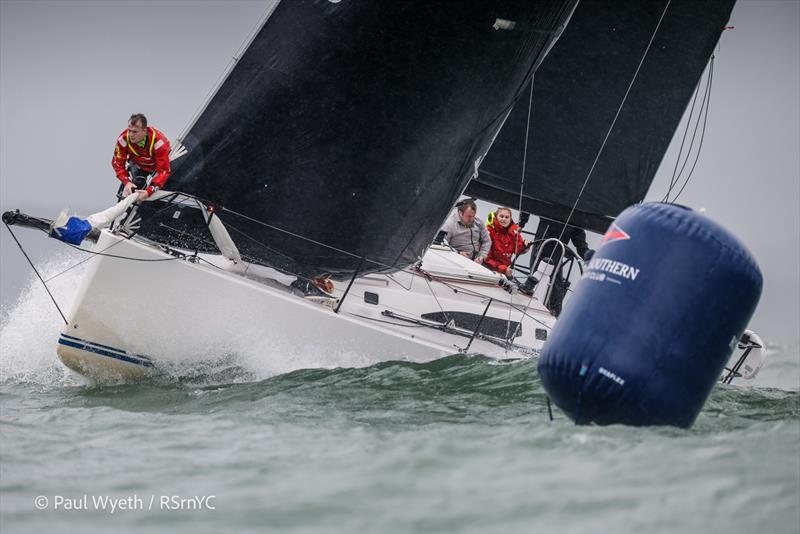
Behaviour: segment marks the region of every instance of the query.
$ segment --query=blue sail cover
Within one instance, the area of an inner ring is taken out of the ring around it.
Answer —
[[[523,210],[558,221],[566,221],[643,57],[644,61],[570,223],[602,234],[623,208],[643,200],[732,11],[735,0],[581,0],[563,34],[535,74],[532,111],[522,202]],[[481,165],[479,176],[468,185],[467,193],[503,205],[518,206],[529,105],[529,84]],[[648,43],[655,32],[655,37],[645,57]]]
[[[73,216],[68,219],[65,225],[57,228],[53,228],[50,233],[50,237],[75,245],[80,245],[92,229],[92,225],[86,220],[78,218]]]
[[[488,2],[456,2],[351,0],[335,3],[324,0],[291,0],[278,5],[182,141],[189,153],[175,160],[167,188],[190,193],[230,210],[218,212],[245,258],[311,276],[327,272],[345,275],[355,270],[364,255],[364,271],[403,267],[418,260],[475,172],[476,162],[484,155],[516,99],[573,10],[577,0],[500,0]],[[182,233],[169,233],[173,220],[160,225],[156,217],[141,228],[143,235],[180,244]],[[335,248],[328,248],[282,232],[278,228]]]

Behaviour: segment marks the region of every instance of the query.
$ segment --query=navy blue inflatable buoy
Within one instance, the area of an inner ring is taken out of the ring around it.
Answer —
[[[692,426],[755,310],[764,280],[753,256],[735,236],[705,216],[682,206],[648,202],[627,208],[612,224],[545,344],[538,365],[540,378],[551,399],[577,423]]]

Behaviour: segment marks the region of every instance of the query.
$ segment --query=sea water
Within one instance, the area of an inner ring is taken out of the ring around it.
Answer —
[[[180,369],[137,384],[91,385],[64,368],[53,353],[61,321],[45,292],[32,281],[16,301],[4,306],[0,329],[0,532],[618,532],[800,532],[800,343],[769,347],[768,363],[756,380],[717,386],[692,429],[576,426],[554,407],[552,421],[533,360],[500,363],[479,355],[453,355],[428,364],[386,363],[364,368],[337,368],[322,355],[283,354],[211,355],[204,367]],[[50,282],[57,301],[68,307],[82,266]],[[327,362],[327,369],[280,369],[279,361]],[[74,257],[51,261],[44,270],[45,278],[61,272]]]

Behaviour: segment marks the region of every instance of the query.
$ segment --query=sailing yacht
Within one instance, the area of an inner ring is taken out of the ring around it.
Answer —
[[[222,82],[174,144],[168,188],[141,205],[130,206],[105,229],[94,228],[94,254],[57,343],[58,357],[71,369],[94,378],[131,378],[237,351],[254,341],[290,360],[297,345],[320,354],[320,366],[365,365],[388,360],[423,362],[458,352],[479,353],[500,359],[536,356],[556,321],[544,304],[552,284],[542,282],[533,296],[521,295],[505,279],[432,240],[462,193],[602,234],[624,207],[643,199],[732,10],[734,0],[720,0],[703,4],[658,0],[617,2],[561,0],[450,3],[412,2],[343,2],[295,0],[277,3]],[[3,220],[20,224],[26,217],[8,213]]]

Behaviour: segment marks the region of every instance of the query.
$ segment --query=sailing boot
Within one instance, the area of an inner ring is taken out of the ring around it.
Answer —
[[[539,281],[539,280],[532,276],[526,279],[525,283],[519,286],[520,293],[530,296],[532,296]]]

